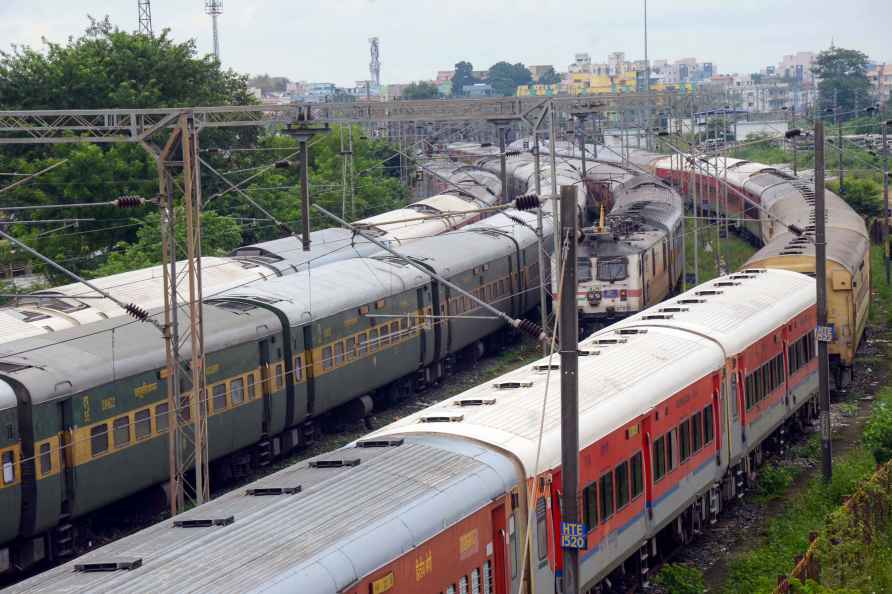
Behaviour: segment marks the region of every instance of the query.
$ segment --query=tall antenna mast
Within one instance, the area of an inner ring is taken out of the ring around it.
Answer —
[[[152,21],[150,0],[138,0],[139,26],[138,30],[140,34],[144,34],[149,36],[153,35]]]
[[[220,47],[218,25],[218,16],[222,14],[223,11],[222,0],[206,0],[205,5],[207,15],[208,14],[212,17],[214,54],[218,61],[220,60]]]
[[[381,66],[380,59],[380,53],[379,37],[372,37],[369,39],[370,45],[370,54],[371,58],[369,67],[370,69],[370,83],[376,87],[380,87],[380,70]]]

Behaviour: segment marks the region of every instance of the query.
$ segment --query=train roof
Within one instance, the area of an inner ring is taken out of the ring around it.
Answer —
[[[244,246],[233,251],[229,256],[243,258],[249,261],[256,259],[278,269],[288,268],[294,271],[300,270],[310,266],[314,267],[346,258],[368,255],[378,250],[377,246],[346,229],[335,227],[311,232],[310,252],[303,251],[301,238],[291,236]]]
[[[869,249],[869,240],[857,232],[844,228],[828,228],[826,250],[828,260],[835,262],[847,270],[852,274],[856,274],[863,265]],[[813,259],[816,255],[813,232],[805,238],[786,232],[775,236],[770,242],[750,257],[745,266],[759,266],[766,260],[772,258],[799,258],[804,256]]]
[[[579,344],[581,350],[590,355],[579,357],[580,446],[584,448],[650,411],[673,394],[722,367],[727,354],[735,353],[814,303],[814,279],[783,270],[769,270],[739,280],[724,276],[713,283],[734,282],[719,295],[699,296],[696,291],[711,290],[708,284],[683,296],[703,300],[678,317],[655,320],[640,316],[612,325]],[[374,433],[372,437],[441,433],[486,443],[514,455],[530,476],[560,463],[560,372],[549,374],[547,369],[560,361],[556,356],[542,359],[398,421]],[[541,457],[537,453],[540,426],[544,429]],[[550,385],[543,423],[542,414],[546,385]],[[645,314],[654,314],[667,303],[646,310]]]
[[[392,447],[348,447],[304,461],[177,516],[176,521],[233,518],[228,525],[178,529],[170,519],[88,553],[79,558],[11,587],[11,593],[134,592],[301,592],[323,594],[338,593],[509,491],[517,483],[517,472],[510,459],[479,444],[446,440],[431,436],[417,436]],[[142,565],[126,572],[75,572],[75,565],[139,558]],[[356,465],[337,468],[314,468],[313,462],[334,459],[357,461]],[[295,494],[256,496],[246,494],[253,489],[297,489]]]
[[[161,333],[152,324],[117,318],[79,327],[74,327],[52,334],[45,334],[0,345],[0,372],[25,384],[36,404],[88,390],[108,383],[116,378],[125,378],[165,366],[165,353]],[[260,328],[266,327],[269,334],[276,328],[274,315],[265,311],[241,312],[205,305],[203,311],[205,327],[214,330],[205,334],[205,352],[210,353],[257,338]],[[162,322],[161,313],[156,311],[152,316]],[[183,348],[183,356],[189,356],[189,348]]]
[[[779,269],[746,269],[705,283],[615,324],[611,328],[621,329],[662,325],[683,329],[708,337],[720,344],[728,357],[741,352],[756,340],[816,303],[816,280],[803,274]],[[590,340],[597,340],[597,334]]]
[[[527,365],[398,421],[372,434],[371,439],[435,433],[485,443],[512,454],[523,466],[528,477],[560,464],[560,381],[559,370],[548,374],[548,366],[558,366],[559,356],[555,354]],[[579,412],[580,447],[587,447],[606,435],[639,417],[695,379],[705,376],[722,366],[721,350],[708,339],[670,328],[654,327],[646,335],[610,336],[618,344],[600,345],[587,349],[590,355],[579,357]],[[541,457],[537,455],[540,425],[543,429]],[[542,421],[543,403],[547,391],[548,396]],[[478,406],[462,405],[467,402],[483,403]]]

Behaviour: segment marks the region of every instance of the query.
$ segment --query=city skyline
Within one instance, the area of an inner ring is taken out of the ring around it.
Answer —
[[[368,78],[368,36],[381,38],[382,83],[395,83],[431,79],[438,70],[449,69],[460,60],[470,60],[477,69],[484,69],[500,60],[529,64],[553,64],[558,71],[565,71],[576,52],[588,52],[596,63],[605,60],[609,52],[622,51],[631,60],[644,58],[642,9],[630,10],[629,5],[603,7],[598,14],[583,11],[587,4],[576,0],[566,0],[548,8],[555,14],[572,14],[574,18],[543,19],[543,6],[532,0],[494,0],[484,5],[461,0],[444,5],[427,0],[406,4],[391,0],[354,0],[302,6],[280,0],[258,0],[249,6],[228,2],[220,19],[223,64],[243,73],[285,76],[293,80],[330,81],[343,86]],[[668,6],[649,2],[649,59],[675,60],[690,57],[715,63],[721,73],[749,73],[778,63],[785,54],[826,49],[831,43],[865,52],[873,59],[889,58],[882,23],[892,20],[892,3],[875,0],[855,0],[831,22],[815,25],[790,3],[781,6],[761,0],[744,5],[722,6],[700,0],[686,0]],[[5,40],[4,51],[12,44],[40,47],[42,36],[57,44],[82,33],[88,24],[87,13],[99,18],[108,13],[113,24],[129,31],[137,28],[137,6],[130,0],[112,5],[96,0],[82,0],[74,5],[56,0],[32,0],[27,3],[13,2],[0,6],[0,39]],[[211,23],[200,0],[187,5],[171,0],[152,0],[155,32],[170,27],[175,40],[195,39],[199,54],[212,53]],[[816,15],[832,6],[828,0],[810,2],[808,15]],[[773,21],[784,25],[766,24],[766,11],[771,11]],[[549,39],[549,43],[531,43],[534,38]],[[307,51],[308,60],[299,59],[302,51]],[[685,34],[693,26],[697,34]]]

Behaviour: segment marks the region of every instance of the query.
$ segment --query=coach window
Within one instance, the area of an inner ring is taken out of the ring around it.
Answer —
[[[447,593],[445,594],[456,594],[455,584],[454,586],[454,584],[447,587],[445,592]]]
[[[681,423],[679,428],[680,432],[680,462],[682,463],[687,460],[691,453],[690,419],[688,419]]]
[[[253,372],[247,375],[248,400],[252,400],[255,399],[256,395],[255,378]],[[298,364],[297,369],[300,369],[300,358],[298,358]]]
[[[358,340],[359,351],[359,355],[365,355],[367,352],[367,335],[364,333],[359,335]]]
[[[382,346],[390,343],[389,325],[385,324],[380,327],[379,333],[380,331],[380,343]]]
[[[546,508],[546,503],[544,498],[539,498],[536,505],[537,546],[538,550],[538,556],[539,560],[545,559],[547,555],[547,544],[548,540],[547,525],[548,527]]]
[[[212,387],[213,401],[213,407],[215,412],[223,411],[227,408],[226,387],[225,383],[220,383]]]
[[[356,348],[356,337],[352,336],[346,339],[346,352],[348,360],[355,358],[357,353]]]
[[[369,333],[369,351],[374,352],[378,347],[378,328],[370,328]]]
[[[589,532],[593,530],[597,527],[597,481],[592,483],[583,489],[583,516],[586,527]]]
[[[676,466],[676,446],[678,429],[672,429],[665,435],[666,443],[666,473],[671,472]]]
[[[123,416],[115,419],[113,423],[114,433],[114,441],[115,447],[121,447],[127,445],[130,441],[130,421],[128,416]]]
[[[103,424],[95,426],[91,430],[91,450],[93,457],[107,451],[109,443],[108,440],[108,429],[107,425],[103,423]]]
[[[693,415],[691,422],[692,423],[693,441],[693,451],[695,452],[701,450],[703,443],[702,413],[698,412]]]
[[[169,423],[168,418],[168,410],[169,408],[167,403],[161,403],[156,406],[155,411],[155,422],[156,430],[160,433],[167,432]]]
[[[613,472],[608,472],[601,477],[599,486],[600,498],[600,506],[599,510],[601,523],[605,523],[613,515],[614,509]]]
[[[392,339],[396,343],[400,338],[400,326],[398,320],[390,324]]]
[[[284,366],[281,362],[275,366],[276,382],[276,389],[280,390],[284,388]]]
[[[322,362],[324,371],[325,370],[331,369],[333,364],[333,354],[331,346],[327,346],[323,348],[322,354],[323,360]]]
[[[150,410],[146,408],[135,412],[134,417],[135,436],[136,440],[140,440],[149,437],[152,431],[151,424],[151,414]]]
[[[714,437],[714,424],[713,405],[709,404],[703,411],[704,432],[704,444],[708,444],[711,443]]]
[[[242,403],[244,400],[244,380],[240,378],[232,380],[230,388],[231,390],[231,394],[232,404],[235,405]]]
[[[616,505],[617,511],[621,509],[629,502],[629,467],[628,462],[624,462],[615,468],[616,496]]]
[[[39,453],[40,471],[41,476],[46,476],[51,473],[53,464],[52,463],[52,448],[49,442],[40,445]]]
[[[3,453],[2,457],[3,475],[3,483],[8,485],[15,481],[15,456],[13,451],[8,451]]]
[[[471,570],[471,594],[480,594],[480,571],[477,567]]]
[[[643,461],[642,454],[639,452],[634,455],[631,460],[631,497],[633,500],[639,496],[643,491],[644,487],[643,482]]]
[[[467,576],[462,576],[459,581],[459,594],[468,594],[468,580]]]
[[[665,436],[655,439],[653,447],[654,469],[654,482],[659,481],[666,473],[665,441]]]
[[[344,356],[345,350],[343,341],[338,341],[335,345],[335,365],[342,365],[344,362]]]

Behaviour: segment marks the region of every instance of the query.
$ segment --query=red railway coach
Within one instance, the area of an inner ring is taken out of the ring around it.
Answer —
[[[463,594],[554,593],[562,561],[560,542],[560,402],[557,358],[546,358],[395,422],[349,446],[288,468],[164,523],[125,538],[15,587],[19,591],[110,591],[122,587],[176,592],[186,582],[196,591],[312,592],[322,594]],[[587,532],[579,572],[585,593],[594,593],[617,587],[633,588],[672,544],[685,542],[717,514],[723,502],[740,494],[748,469],[762,446],[805,413],[814,394],[814,279],[789,271],[754,269],[712,281],[603,330],[579,344],[580,507]],[[104,564],[125,564],[130,570],[109,572],[76,571]]]

